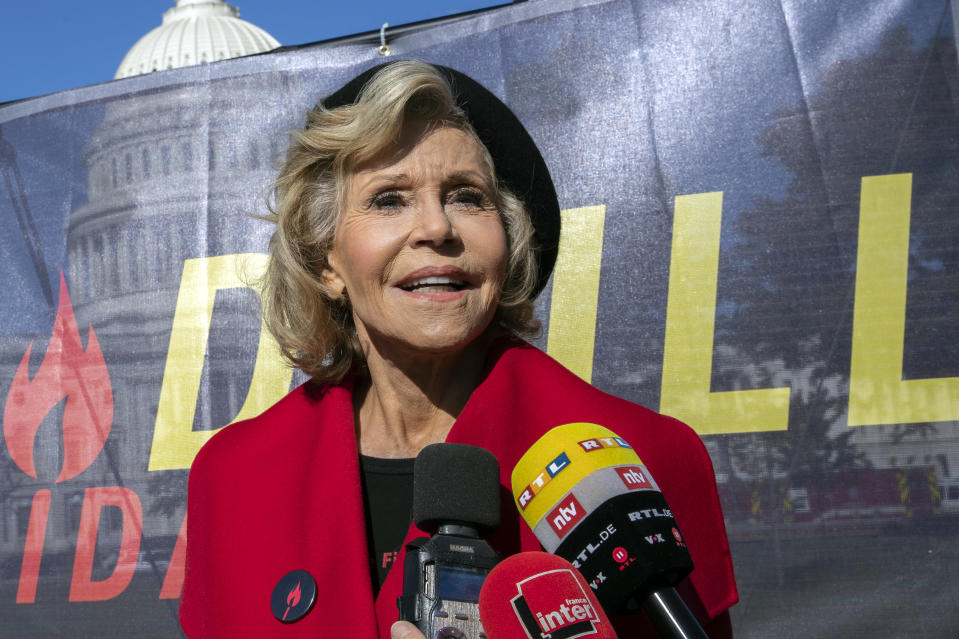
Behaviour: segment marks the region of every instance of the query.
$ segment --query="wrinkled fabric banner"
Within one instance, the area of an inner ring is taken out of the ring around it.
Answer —
[[[420,30],[389,42],[394,58],[416,58],[458,68],[487,86],[517,112],[550,165],[564,214],[559,263],[537,309],[546,329],[537,344],[598,387],[689,422],[703,436],[715,464],[742,599],[732,612],[736,637],[954,637],[959,635],[959,226],[959,79],[951,3],[766,0],[664,1],[527,2]],[[3,446],[0,455],[0,635],[7,637],[181,636],[175,613],[182,580],[186,478],[193,455],[218,427],[259,412],[304,379],[284,368],[260,323],[256,279],[264,264],[270,227],[260,220],[278,160],[309,105],[382,59],[373,42],[317,45],[107,83],[0,106],[0,248],[0,398]]]

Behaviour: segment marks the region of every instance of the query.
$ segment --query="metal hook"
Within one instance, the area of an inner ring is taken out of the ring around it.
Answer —
[[[389,24],[388,22],[382,24],[380,31],[380,46],[378,49],[378,53],[382,56],[389,56],[391,53],[390,47],[386,42],[385,31]]]

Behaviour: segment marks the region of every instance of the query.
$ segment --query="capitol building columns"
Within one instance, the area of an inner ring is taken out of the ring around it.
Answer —
[[[251,100],[257,100],[256,75],[148,90],[110,101],[83,155],[87,174],[87,201],[72,211],[65,227],[67,257],[66,278],[81,334],[93,325],[109,366],[115,410],[108,446],[89,471],[98,474],[102,485],[126,485],[148,502],[162,498],[151,484],[163,473],[145,474],[184,261],[223,254],[265,251],[269,226],[252,215],[260,212],[289,128],[279,114],[276,121],[248,121]],[[263,52],[280,44],[262,29],[240,19],[238,9],[219,0],[178,0],[163,16],[163,24],[145,35],[130,49],[117,70],[117,78]],[[246,395],[251,370],[237,370],[239,362],[252,361],[259,338],[258,297],[249,289],[218,291],[199,398],[183,398],[196,404],[195,429],[216,428],[233,419]],[[145,535],[177,535],[182,519],[182,502],[173,517],[152,517],[145,508]],[[51,508],[51,517],[75,517],[79,496],[65,491],[54,497],[64,502]],[[59,536],[50,546],[65,549],[73,542],[69,535]],[[53,530],[68,531],[68,522],[52,526]]]

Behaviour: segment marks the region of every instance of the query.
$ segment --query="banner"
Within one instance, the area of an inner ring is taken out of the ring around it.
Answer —
[[[702,434],[716,469],[742,600],[732,611],[736,637],[955,637],[959,632],[954,590],[959,553],[959,80],[952,8],[949,2],[649,1],[525,2],[409,33],[390,42],[393,58],[415,58],[458,68],[500,95],[526,125],[552,170],[564,216],[560,255],[553,278],[537,304],[545,329],[537,344],[602,390],[678,417]],[[0,106],[1,302],[0,307],[0,636],[22,637],[181,636],[175,614],[183,576],[185,492],[189,465],[200,446],[221,426],[261,412],[305,378],[286,370],[260,320],[256,279],[265,264],[270,225],[260,220],[290,130],[303,125],[306,109],[364,69],[383,61],[376,43],[328,43],[126,79]]]

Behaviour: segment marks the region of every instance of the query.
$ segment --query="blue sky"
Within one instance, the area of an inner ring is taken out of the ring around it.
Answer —
[[[127,50],[142,36],[161,24],[162,13],[175,4],[173,0],[32,0],[4,3],[3,18],[0,22],[0,70],[0,102],[26,98],[110,80]],[[383,22],[399,25],[507,3],[508,0],[349,0],[343,2],[325,0],[232,0],[243,18],[266,30],[284,45],[304,44],[378,29]]]

